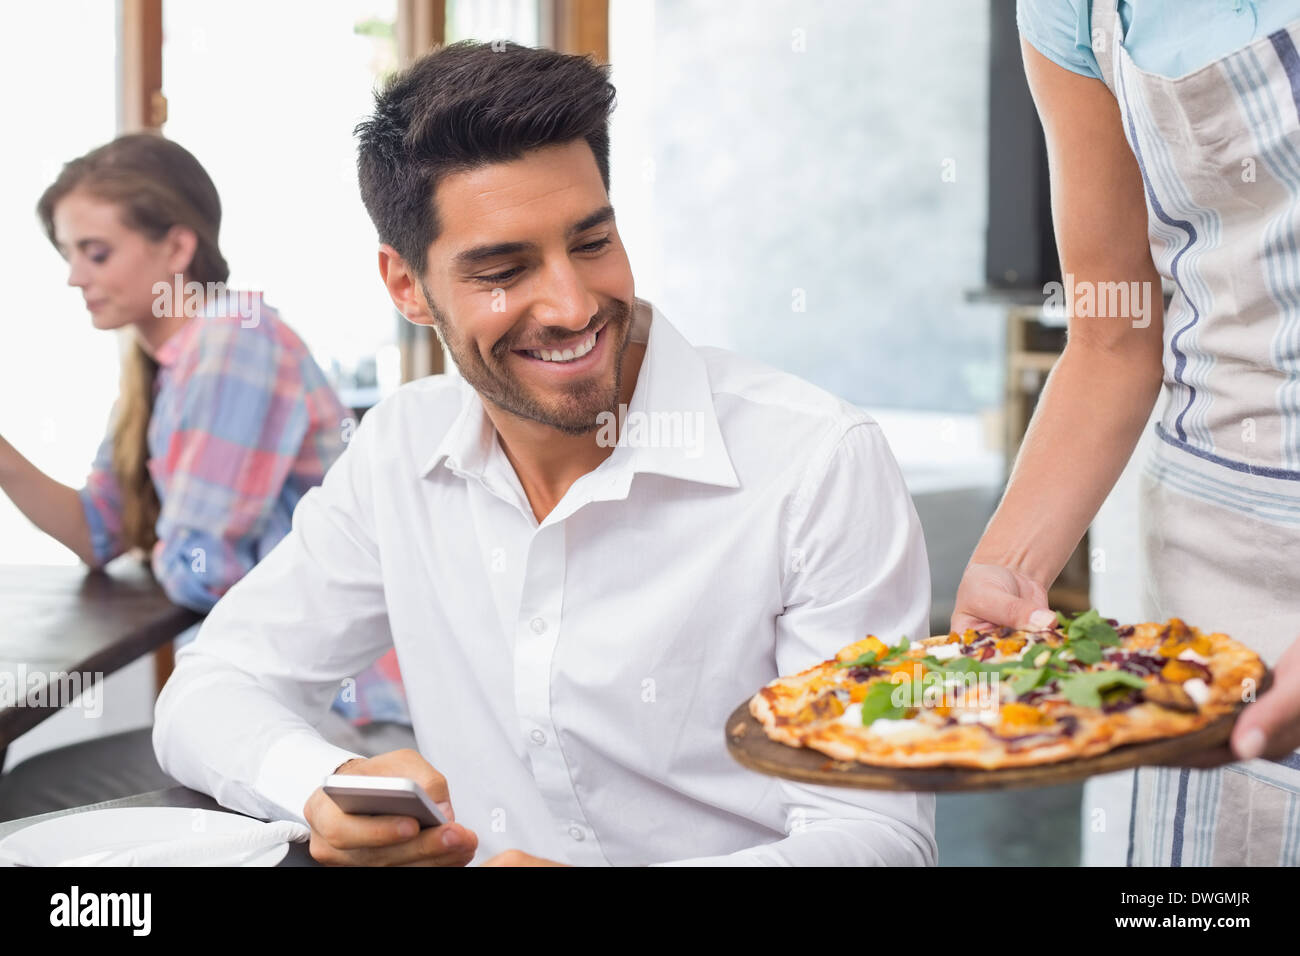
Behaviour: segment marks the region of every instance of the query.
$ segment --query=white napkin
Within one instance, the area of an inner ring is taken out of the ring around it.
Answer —
[[[274,821],[231,834],[187,837],[113,851],[100,851],[60,861],[55,866],[226,866],[237,865],[248,857],[284,842],[303,842],[310,838],[310,829],[303,824],[292,821]]]

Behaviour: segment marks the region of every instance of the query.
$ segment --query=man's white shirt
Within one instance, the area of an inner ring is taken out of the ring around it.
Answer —
[[[726,351],[692,347],[652,305],[637,299],[632,336],[647,345],[637,384],[611,456],[577,481],[539,524],[475,391],[456,376],[434,376],[408,384],[370,411],[323,483],[300,500],[290,534],[215,606],[194,642],[178,650],[175,671],[157,702],[154,741],[161,767],[175,778],[248,815],[301,820],[307,797],[352,753],[326,742],[316,730],[341,685],[395,645],[420,752],[446,778],[457,821],[478,834],[477,863],[509,848],[571,864],[934,864],[934,796],[801,785],[745,769],[726,753],[724,722],[733,709],[770,680],[814,665],[870,632],[892,643],[928,636],[929,574],[920,524],[887,443],[871,417],[816,387]]]

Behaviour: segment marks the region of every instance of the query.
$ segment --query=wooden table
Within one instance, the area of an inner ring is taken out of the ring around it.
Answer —
[[[7,744],[57,712],[67,699],[30,707],[31,674],[43,675],[44,681],[65,679],[63,675],[97,675],[96,681],[162,646],[202,618],[199,614],[172,604],[140,560],[125,556],[109,564],[104,571],[88,571],[83,567],[0,566],[0,769]],[[63,688],[77,685],[71,680]]]

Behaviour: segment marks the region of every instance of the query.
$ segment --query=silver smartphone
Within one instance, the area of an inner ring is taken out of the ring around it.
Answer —
[[[327,777],[323,786],[324,791],[345,813],[371,815],[397,815],[415,818],[424,828],[445,825],[448,821],[423,789],[409,778],[347,774],[334,774]]]

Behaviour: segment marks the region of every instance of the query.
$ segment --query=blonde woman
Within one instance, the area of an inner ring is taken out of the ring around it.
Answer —
[[[124,331],[130,338],[112,421],[84,488],[74,489],[51,479],[0,437],[0,489],[38,526],[95,568],[134,548],[147,555],[158,581],[173,601],[204,613],[288,532],[294,507],[342,451],[350,418],[299,337],[256,295],[227,292],[228,267],[217,243],[222,207],[212,180],[188,150],[157,135],[136,134],[119,138],[67,164],[38,202],[38,215],[50,240],[69,265],[68,283],[81,291],[95,328]],[[165,786],[146,731],[37,756],[0,780],[0,819]],[[405,722],[404,700],[394,667],[361,675],[359,694],[341,695],[336,707],[359,725],[378,717]],[[351,742],[349,721],[334,713],[335,732]],[[87,761],[102,763],[111,783],[86,772]],[[77,766],[78,792],[57,768]]]

